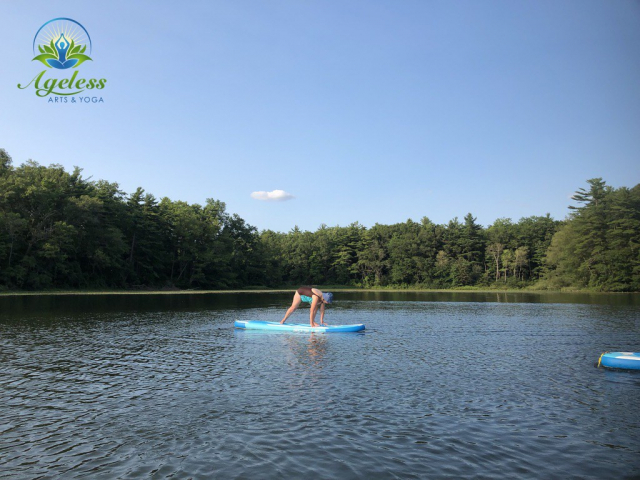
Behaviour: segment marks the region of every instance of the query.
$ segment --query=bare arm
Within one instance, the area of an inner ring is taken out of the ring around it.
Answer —
[[[321,297],[314,296],[312,300],[312,302],[310,310],[310,325],[313,327],[320,326],[314,321],[319,305],[319,303],[322,303]]]
[[[323,325],[327,325],[324,321],[325,309],[325,305],[323,301],[320,307],[321,316],[320,317],[320,324]]]

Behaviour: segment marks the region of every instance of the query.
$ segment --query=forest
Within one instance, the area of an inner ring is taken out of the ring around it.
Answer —
[[[566,219],[554,220],[549,214],[518,219],[498,218],[488,228],[478,224],[472,214],[437,225],[428,218],[389,225],[377,224],[368,228],[356,222],[347,226],[320,226],[316,232],[302,231],[296,227],[289,232],[259,231],[236,214],[228,213],[224,202],[210,198],[202,205],[156,197],[140,188],[128,195],[115,183],[83,179],[79,167],[68,173],[61,165],[44,166],[30,160],[16,167],[8,153],[0,148],[0,291],[68,289],[210,289],[273,288],[303,285],[346,286],[369,288],[421,288],[425,289],[482,288],[579,289],[610,292],[640,291],[640,186],[612,188],[601,178],[590,179],[575,194]]]

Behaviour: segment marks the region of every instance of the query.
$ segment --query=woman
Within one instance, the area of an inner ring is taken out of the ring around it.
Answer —
[[[310,310],[310,325],[313,327],[317,327],[323,325],[328,325],[324,322],[325,304],[332,304],[333,294],[328,292],[324,293],[316,288],[308,287],[299,287],[294,295],[292,304],[287,311],[280,323],[283,324],[292,313],[299,307],[302,302],[309,303],[311,307]],[[321,312],[320,321],[320,325],[315,322],[315,317],[319,307]]]

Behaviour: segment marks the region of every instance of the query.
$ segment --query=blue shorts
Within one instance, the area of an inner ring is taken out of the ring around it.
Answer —
[[[304,295],[300,295],[302,302],[308,303],[311,304],[312,302],[312,297],[309,297]]]

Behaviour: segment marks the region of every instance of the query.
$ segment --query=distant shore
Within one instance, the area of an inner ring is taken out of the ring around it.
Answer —
[[[0,291],[0,297],[17,296],[69,296],[76,295],[80,296],[101,295],[190,295],[213,294],[266,293],[292,293],[296,287],[289,288],[257,288],[222,290],[170,290],[166,289],[148,290],[56,290],[30,291]],[[590,290],[580,290],[571,288],[560,290],[511,289],[485,288],[471,288],[467,287],[448,289],[393,288],[362,288],[343,286],[318,286],[321,290],[354,293],[382,293],[386,292],[395,293],[405,292],[410,293],[499,293],[522,294],[582,294],[603,295],[620,294],[624,295],[640,293],[640,292],[601,292]]]

